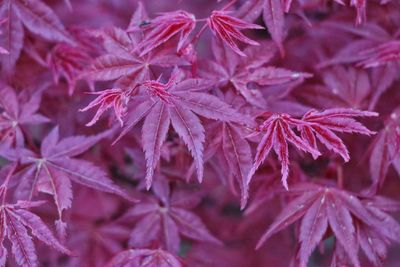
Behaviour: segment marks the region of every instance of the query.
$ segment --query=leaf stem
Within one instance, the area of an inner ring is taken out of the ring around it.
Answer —
[[[17,164],[16,162],[12,164],[11,168],[6,177],[3,183],[0,187],[0,192],[2,199],[1,206],[3,206],[5,204],[7,189],[10,179],[15,170],[17,166]]]

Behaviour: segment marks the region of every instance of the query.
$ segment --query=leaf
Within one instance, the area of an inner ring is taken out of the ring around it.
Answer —
[[[26,267],[34,267],[38,266],[38,260],[36,254],[35,248],[33,242],[31,238],[28,234],[27,231],[21,222],[15,217],[12,214],[8,213],[6,217],[11,229],[8,229],[8,237],[11,242],[12,246],[12,252],[16,261],[19,266]]]
[[[17,61],[20,56],[24,41],[24,33],[23,28],[21,22],[18,17],[12,4],[4,4],[0,10],[0,17],[8,19],[0,25],[0,32],[2,32],[0,39],[0,46],[5,48],[8,52],[8,54],[0,56],[0,61],[5,72],[11,73],[14,69],[15,65]]]
[[[242,33],[241,34],[241,30],[246,29],[262,29],[264,28],[256,24],[249,23],[245,21],[231,16],[225,11],[218,11],[214,10],[211,15],[207,20],[207,24],[214,34],[214,35],[218,37],[232,49],[236,53],[241,56],[246,56],[238,47],[235,41],[239,41],[251,45],[260,45],[255,41],[251,40]]]
[[[25,226],[30,228],[33,236],[34,236],[47,245],[57,250],[62,253],[70,255],[72,253],[62,245],[54,236],[48,228],[40,218],[40,217],[28,211],[22,209],[18,209],[13,212],[20,220]]]
[[[139,266],[156,267],[183,267],[183,265],[177,257],[163,250],[159,249],[155,250],[145,249],[132,249],[124,251],[117,254],[105,267],[117,267],[128,266],[132,264],[136,264],[136,262]]]
[[[378,116],[378,114],[374,112],[361,111],[353,109],[348,109],[339,108],[335,109],[330,109],[319,113],[313,110],[309,111],[303,116],[302,120],[310,124],[298,127],[303,131],[303,135],[310,135],[311,132],[314,133],[318,140],[322,142],[327,148],[339,154],[346,162],[350,160],[350,157],[347,148],[339,137],[335,135],[334,131],[363,134],[368,136],[375,133],[369,130],[360,123],[356,121],[353,117],[361,117]]]
[[[40,1],[32,0],[15,0],[15,6],[18,11],[19,16],[21,20],[28,29],[34,33],[45,38],[49,40],[56,41],[71,43],[72,41],[68,33],[65,29],[60,20],[47,5]]]
[[[297,120],[293,120],[288,114],[269,114],[267,120],[259,127],[260,132],[265,132],[265,134],[257,147],[257,151],[253,165],[248,175],[247,181],[250,182],[256,170],[257,170],[268,155],[271,149],[274,149],[275,153],[277,154],[278,158],[282,165],[281,169],[282,181],[283,186],[288,189],[287,179],[289,172],[289,160],[288,141],[297,147],[297,148],[310,153],[315,157],[320,155],[319,151],[312,147],[304,140],[298,137],[291,128],[294,126],[301,127],[303,123]]]
[[[177,208],[171,208],[170,215],[173,219],[177,225],[180,233],[185,236],[195,240],[200,241],[210,242],[219,245],[223,244],[210,233],[206,227],[200,219],[194,214],[190,212],[183,209]]]
[[[186,109],[175,103],[174,107],[170,108],[170,116],[173,128],[184,141],[194,159],[197,171],[197,176],[200,183],[203,178],[203,143],[205,139],[204,129],[198,118],[191,111]]]
[[[391,217],[374,206],[377,201],[368,202],[356,197],[352,193],[336,188],[317,184],[305,183],[300,183],[293,187],[289,194],[294,195],[300,195],[292,200],[286,205],[260,240],[257,246],[258,249],[270,236],[284,229],[296,221],[302,218],[298,240],[300,247],[297,257],[301,267],[307,266],[309,256],[319,243],[321,243],[325,234],[329,233],[327,225],[331,230],[337,241],[336,255],[333,261],[342,261],[348,258],[354,266],[361,266],[357,254],[360,246],[365,250],[370,250],[365,243],[365,232],[374,233],[374,238],[380,240],[397,235],[396,231],[400,229],[400,225]],[[381,244],[384,247],[377,248],[377,252],[386,250],[386,245]],[[386,232],[385,229],[397,229],[390,233]],[[383,228],[382,221],[388,222],[387,226]],[[343,247],[343,252],[338,248]]]
[[[193,92],[186,92],[182,93],[175,93],[175,95],[179,96],[181,105],[185,106],[194,112],[204,117],[208,118],[222,121],[243,122],[250,120],[236,111],[227,104],[220,100],[216,97],[209,94]]]
[[[300,228],[300,232],[299,241],[302,243],[300,249],[299,253],[300,257],[300,267],[307,267],[308,259],[313,251],[316,247],[321,241],[326,231],[328,226],[328,222],[325,205],[325,198],[323,197],[319,199],[321,201],[315,201],[313,205],[309,208],[302,221]]]
[[[96,80],[102,81],[113,80],[118,78],[124,76],[130,75],[140,70],[141,66],[137,64],[140,63],[131,59],[133,58],[128,59],[120,57],[113,55],[104,55],[97,58],[86,72],[86,76],[91,79]]]
[[[152,20],[149,24],[142,27],[147,32],[142,40],[135,49],[135,51],[140,51],[140,56],[142,56],[166,42],[170,39],[175,35],[179,34],[179,39],[177,47],[178,52],[183,46],[189,35],[195,27],[196,23],[195,16],[192,14],[181,10],[170,12],[164,13]],[[136,31],[135,27],[127,31]]]
[[[147,188],[150,188],[155,169],[160,158],[161,152],[161,148],[166,138],[170,123],[169,115],[168,114],[168,110],[164,103],[157,103],[157,105],[153,108],[151,113],[145,118],[142,130],[142,136],[143,148],[145,152],[147,162],[146,179]]]
[[[357,248],[355,236],[355,230],[352,219],[350,213],[347,209],[343,207],[342,203],[338,199],[334,198],[330,195],[327,195],[330,201],[327,204],[327,214],[330,226],[334,233],[336,237],[346,251],[350,258],[355,267],[361,266],[360,265],[357,255]]]
[[[241,198],[241,204],[242,210],[247,203],[248,195],[248,187],[249,181],[246,180],[252,165],[252,158],[250,145],[243,139],[241,138],[241,134],[236,127],[227,124],[224,128],[224,133],[222,141],[224,154],[226,158],[232,173],[237,176],[242,191]]]
[[[108,177],[105,172],[96,166],[89,162],[82,160],[74,159],[70,159],[67,161],[56,160],[49,163],[52,167],[65,173],[75,182],[91,188],[105,192],[116,194],[121,196],[129,200],[133,199],[130,197],[114,184]]]
[[[103,38],[104,46],[107,52],[122,58],[131,59],[132,57],[131,52],[133,48],[133,43],[126,31],[116,27],[107,28],[97,33]]]
[[[70,208],[72,203],[72,186],[70,181],[68,177],[64,173],[59,171],[44,164],[41,169],[41,173],[37,182],[37,187],[38,191],[46,193],[53,195],[55,203],[59,212],[59,216],[61,219],[63,210]]]
[[[264,21],[270,33],[273,40],[274,40],[278,47],[282,56],[285,54],[283,46],[283,42],[284,20],[284,12],[281,1],[269,0],[264,0],[263,15]]]
[[[262,11],[260,7],[263,3],[266,0],[249,0],[244,2],[236,12],[236,17],[237,17],[246,21],[253,22],[261,15]]]

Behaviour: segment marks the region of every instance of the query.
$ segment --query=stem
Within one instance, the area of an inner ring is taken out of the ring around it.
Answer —
[[[17,163],[13,163],[10,170],[7,175],[3,183],[0,187],[0,194],[2,194],[2,200],[1,205],[2,207],[5,203],[6,195],[7,191],[7,187],[11,177],[15,170],[17,166]]]
[[[337,184],[338,188],[343,189],[344,181],[343,173],[343,169],[342,166],[338,166],[337,169]]]
[[[223,11],[228,9],[233,5],[235,4],[237,0],[233,0],[231,1],[225,6],[220,10],[224,10]]]
[[[188,44],[186,44],[184,48],[185,48],[190,44],[192,44],[194,48],[195,48],[201,36],[206,29],[207,28],[207,24],[204,24],[201,29],[197,33]]]

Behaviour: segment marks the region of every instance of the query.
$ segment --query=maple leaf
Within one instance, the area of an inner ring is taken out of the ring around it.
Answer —
[[[133,87],[132,84],[139,83],[152,78],[151,70],[153,66],[168,67],[172,67],[176,65],[184,65],[188,63],[185,60],[181,59],[177,56],[172,54],[170,48],[166,47],[154,50],[142,56],[132,51],[139,43],[139,39],[135,36],[131,36],[124,30],[115,27],[106,29],[96,33],[104,40],[104,47],[107,53],[108,54],[96,58],[87,70],[84,76],[90,79],[100,81],[105,81],[119,79],[118,83],[128,85],[125,87]]]
[[[388,63],[395,62],[399,63],[400,59],[400,40],[393,40],[378,45],[374,47],[360,51],[359,53],[364,59],[357,64],[366,68],[370,68],[388,64]]]
[[[68,86],[68,91],[69,95],[72,95],[75,89],[77,81],[83,72],[86,67],[90,64],[91,58],[88,53],[82,46],[73,46],[65,43],[61,43],[56,45],[53,49],[47,56],[47,66],[51,69],[55,83],[58,84],[61,77],[65,78],[67,82]],[[88,81],[89,87],[93,88],[93,85]]]
[[[350,158],[347,148],[339,137],[335,135],[334,131],[348,133],[356,133],[370,136],[371,135],[376,133],[369,130],[353,118],[358,117],[365,117],[378,116],[377,112],[361,111],[353,109],[339,108],[335,109],[330,109],[320,112],[315,110],[311,110],[305,114],[301,120],[307,123],[299,126],[301,133],[303,139],[307,141],[310,146],[317,150],[316,138],[329,149],[338,154],[343,158],[346,163]]]
[[[357,133],[367,135],[375,134],[360,123],[353,119],[354,117],[379,116],[374,112],[360,111],[352,109],[336,108],[338,109],[330,109],[320,112],[315,110],[311,110],[304,115],[301,120],[293,118],[287,114],[266,114],[267,117],[263,124],[259,126],[256,134],[262,132],[266,132],[258,146],[253,166],[246,181],[250,182],[251,178],[268,155],[271,149],[274,149],[282,166],[281,170],[283,186],[288,190],[288,185],[287,180],[289,172],[289,160],[288,141],[303,151],[308,152],[316,159],[320,154],[316,142],[316,138],[324,144],[327,148],[340,155],[347,162],[350,158],[347,149],[339,137],[336,136],[333,131],[348,133]],[[297,136],[295,132],[290,128],[296,127],[301,133],[301,137]]]
[[[118,140],[143,119],[142,136],[143,149],[145,152],[147,163],[146,179],[148,188],[151,186],[152,178],[160,158],[161,148],[165,140],[170,124],[185,143],[194,159],[197,171],[198,180],[202,182],[203,174],[203,155],[204,129],[199,119],[195,114],[198,114],[207,118],[224,121],[234,121],[244,123],[249,119],[242,115],[228,105],[213,95],[198,91],[209,87],[210,83],[201,79],[183,79],[183,73],[176,68],[168,84],[163,84],[159,81],[150,80],[143,83],[141,87],[144,89],[144,94],[136,96],[137,101],[132,102],[128,109],[123,129],[116,141]]]
[[[80,251],[78,257],[71,257],[67,265],[72,267],[77,266],[87,267],[94,266],[102,266],[109,261],[110,258],[125,248],[122,244],[124,244],[129,236],[129,229],[125,226],[111,222],[99,224],[94,222],[89,218],[82,219],[79,215],[73,218],[78,220],[75,223],[71,225],[70,236],[68,243],[70,247],[74,247],[76,251]]]
[[[141,266],[156,267],[183,267],[181,260],[174,255],[165,251],[161,249],[131,249],[120,252],[105,266],[107,267],[121,267],[128,266],[137,267]]]
[[[146,32],[145,36],[141,42],[135,47],[135,51],[140,51],[139,57],[144,55],[171,39],[174,35],[180,34],[179,41],[177,47],[177,51],[181,50],[190,33],[192,32],[196,25],[196,20],[194,15],[185,11],[180,10],[176,11],[163,13],[159,16],[151,20],[140,28]],[[137,30],[137,25],[132,28],[128,28],[128,32]]]
[[[216,62],[210,61],[206,62],[199,71],[199,75],[207,79],[215,81],[216,86],[221,87],[228,85],[233,87],[250,103],[261,108],[265,108],[266,103],[260,91],[256,89],[250,89],[248,84],[253,83],[263,86],[286,84],[294,81],[303,79],[312,76],[306,73],[302,73],[274,67],[264,67],[264,65],[270,61],[276,52],[275,46],[271,43],[265,42],[261,43],[261,46],[255,47],[254,46],[246,48],[243,53],[247,56],[243,59],[229,49],[221,42],[214,41],[212,44],[212,51]]]
[[[14,204],[5,203],[9,180],[15,170],[16,164],[15,164],[9,168],[4,166],[0,173],[6,176],[0,188],[0,198],[2,202],[0,208],[0,266],[6,266],[8,250],[3,246],[6,237],[10,242],[13,255],[16,263],[20,266],[25,266],[34,267],[39,265],[32,236],[36,238],[50,247],[64,254],[70,255],[73,254],[57,240],[50,230],[38,216],[30,211],[28,209],[42,205],[44,201],[29,202],[31,201],[19,201]],[[27,234],[29,228],[31,235]]]
[[[300,267],[307,266],[308,259],[312,252],[323,239],[329,227],[336,238],[339,244],[343,247],[345,252],[354,266],[360,266],[359,260],[357,256],[359,240],[358,231],[358,223],[365,227],[371,227],[374,229],[379,229],[379,221],[371,213],[365,204],[358,198],[349,192],[332,187],[324,186],[316,184],[305,183],[295,185],[292,189],[292,194],[300,195],[287,204],[258,242],[257,248],[260,248],[266,240],[276,233],[282,230],[302,218],[300,226],[299,241],[300,248],[297,257]]]
[[[386,121],[384,127],[377,135],[371,146],[372,148],[369,160],[369,168],[373,185],[376,189],[381,188],[386,178],[388,170],[390,165],[393,165],[397,172],[400,174],[400,153],[399,155],[400,147],[400,138],[399,109],[394,110]]]
[[[0,17],[6,18],[6,22],[2,25],[4,34],[4,38],[0,38],[2,46],[10,53],[1,57],[2,65],[8,72],[12,71],[20,55],[23,46],[24,32],[22,24],[32,32],[48,40],[65,42],[70,43],[74,42],[69,34],[65,29],[58,17],[53,12],[50,7],[41,1],[37,0],[4,0],[0,6]]]
[[[2,155],[10,160],[15,160],[15,156],[26,166],[20,175],[21,179],[16,191],[18,195],[18,199],[26,199],[31,200],[36,192],[40,192],[52,195],[58,211],[59,219],[55,222],[60,232],[64,232],[66,224],[61,220],[63,211],[71,207],[73,195],[71,180],[78,184],[98,190],[119,195],[129,200],[132,199],[113,183],[104,171],[92,163],[85,160],[71,158],[83,153],[95,144],[110,134],[110,132],[105,132],[98,135],[88,137],[82,136],[75,136],[69,137],[59,140],[59,131],[57,126],[43,139],[41,146],[40,153],[36,153],[26,149],[19,149],[8,151],[1,151]]]
[[[349,33],[359,38],[347,44],[342,48],[330,59],[322,61],[318,66],[325,67],[337,64],[351,64],[356,63],[357,66],[371,69],[369,79],[371,84],[370,87],[376,89],[372,90],[369,109],[373,110],[382,94],[388,90],[394,81],[398,79],[398,73],[400,65],[396,59],[396,42],[390,34],[385,29],[374,23],[367,23],[361,28],[355,28],[345,23],[336,23],[327,23],[326,31],[336,30],[338,34]],[[344,80],[338,76],[345,73],[340,74],[341,67],[335,67],[332,74],[336,79],[331,79],[330,84]],[[339,88],[335,88],[339,93],[345,93]],[[351,76],[349,72],[344,76]]]
[[[214,10],[211,15],[207,20],[208,25],[214,34],[216,36],[220,38],[225,43],[234,51],[241,56],[246,56],[239,48],[235,41],[240,41],[247,44],[252,45],[259,45],[259,43],[250,39],[243,34],[240,30],[247,29],[262,29],[264,28],[256,24],[249,23],[229,15],[228,16],[229,12],[225,11],[218,11]]]
[[[280,51],[281,55],[285,54],[283,46],[284,32],[284,13],[289,11],[290,5],[285,11],[283,1],[265,0],[250,0],[244,2],[242,6],[236,11],[238,17],[244,19],[242,20],[253,22],[263,13],[263,17],[265,24],[267,27],[272,39],[277,45]]]
[[[0,107],[2,111],[0,115],[0,133],[1,137],[0,144],[12,145],[14,144],[19,147],[24,146],[24,134],[22,126],[40,124],[49,122],[50,120],[37,112],[39,108],[41,99],[41,92],[39,91],[33,94],[29,99],[24,101],[24,95],[21,93],[18,97],[13,89],[7,86],[3,86],[0,90]]]
[[[222,122],[216,121],[205,124],[205,128],[207,135],[205,146],[204,158],[205,162],[214,163],[213,157],[218,160],[216,167],[217,171],[221,170],[222,176],[228,179],[227,183],[234,194],[237,194],[237,185],[240,187],[241,203],[242,208],[245,206],[248,198],[248,184],[246,180],[248,172],[250,171],[252,164],[252,157],[250,144],[241,136],[245,136],[247,131],[246,127],[236,123],[230,122]],[[245,103],[243,99],[229,92],[224,95],[224,101],[239,110],[243,107]]]
[[[78,111],[84,112],[97,106],[99,107],[96,113],[90,122],[87,123],[86,126],[91,126],[95,124],[99,119],[102,114],[108,109],[113,108],[114,110],[115,116],[123,127],[123,117],[125,116],[127,109],[127,105],[129,101],[130,95],[132,91],[131,90],[113,89],[108,89],[103,91],[91,93],[92,94],[100,95],[84,108]]]
[[[263,132],[265,133],[257,148],[257,152],[255,157],[253,166],[248,175],[247,182],[250,183],[251,179],[255,172],[257,170],[273,148],[276,154],[277,154],[278,158],[282,165],[281,169],[282,179],[282,183],[285,188],[288,188],[287,180],[289,173],[289,158],[288,141],[294,145],[299,149],[312,154],[315,158],[319,156],[320,152],[311,146],[304,140],[296,135],[296,133],[291,129],[294,127],[299,127],[305,123],[300,120],[292,118],[289,114],[270,114],[266,114],[266,120],[259,126],[256,134]]]
[[[387,212],[399,211],[399,202],[384,197],[376,196],[372,198],[365,198],[362,200],[363,204],[368,210],[372,216],[380,224],[376,225],[367,225],[356,222],[358,233],[360,247],[370,262],[377,266],[382,266],[383,262],[386,257],[387,251],[387,246],[392,242],[399,242],[400,232],[400,224],[392,217]]]
[[[208,242],[216,244],[222,244],[219,240],[212,235],[198,216],[190,210],[197,206],[201,199],[195,194],[188,194],[188,192],[176,190],[171,193],[168,182],[160,176],[160,181],[155,182],[153,190],[157,198],[150,198],[137,204],[122,217],[123,221],[136,218],[137,222],[131,233],[129,243],[131,247],[141,247],[149,245],[152,241],[161,240],[166,250],[176,253],[179,249],[181,239],[180,238],[181,235],[193,240],[203,242]]]
[[[327,97],[330,101],[335,102],[331,105],[336,107],[340,106],[354,108],[363,108],[366,104],[368,96],[372,93],[370,80],[368,74],[365,70],[353,68],[352,67],[346,68],[338,65],[328,69],[323,73],[323,79],[326,86],[330,93]],[[338,101],[332,100],[332,95],[338,97]]]

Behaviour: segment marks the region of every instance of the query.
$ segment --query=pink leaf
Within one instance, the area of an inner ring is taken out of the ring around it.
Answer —
[[[264,21],[270,33],[273,40],[274,40],[278,47],[282,56],[285,54],[283,46],[283,41],[284,35],[283,37],[284,25],[284,13],[281,1],[269,0],[265,0],[263,8],[263,15]]]
[[[183,140],[185,143],[194,159],[197,171],[197,177],[200,183],[203,178],[203,143],[205,139],[204,133],[204,129],[199,120],[191,111],[184,108],[176,104],[170,108],[170,116],[173,128]]]

